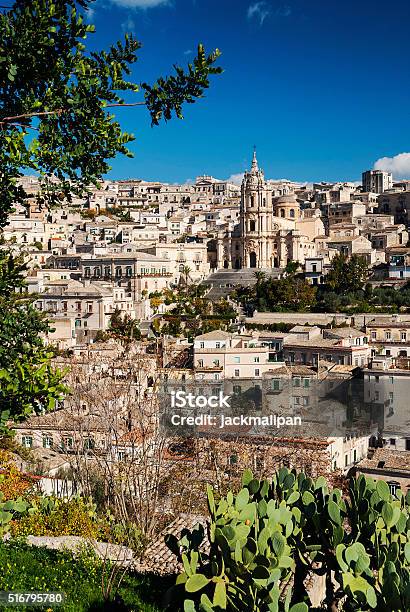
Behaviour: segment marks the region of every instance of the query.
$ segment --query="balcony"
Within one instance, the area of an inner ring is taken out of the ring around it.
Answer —
[[[196,365],[195,367],[195,371],[208,372],[221,372],[223,371],[223,367],[214,365],[215,366],[200,366]]]

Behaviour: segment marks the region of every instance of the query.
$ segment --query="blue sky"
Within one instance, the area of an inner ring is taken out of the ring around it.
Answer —
[[[286,178],[302,181],[327,180],[359,180],[362,171],[374,166],[390,168],[396,177],[410,177],[410,100],[410,55],[408,39],[410,3],[405,0],[284,0],[95,0],[90,16],[97,29],[92,45],[101,48],[120,38],[124,31],[133,32],[143,45],[132,71],[135,82],[150,81],[171,71],[173,63],[186,64],[199,41],[208,49],[221,48],[224,74],[214,77],[205,98],[185,108],[185,117],[151,129],[148,113],[143,108],[122,109],[117,113],[125,129],[135,134],[134,159],[119,157],[113,161],[112,179],[134,177],[171,182],[185,182],[204,172],[224,179],[249,167],[253,144],[257,146],[258,158],[268,178]]]

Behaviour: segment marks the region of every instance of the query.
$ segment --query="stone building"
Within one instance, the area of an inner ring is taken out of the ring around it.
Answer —
[[[277,197],[272,184],[265,180],[263,171],[259,168],[255,152],[254,152],[251,170],[245,173],[241,188],[239,223],[218,233],[216,241],[215,268],[269,268],[284,267],[291,260],[298,261],[303,264],[306,257],[316,256],[316,248],[312,238],[324,232],[324,227],[318,210],[314,209],[302,210],[294,194],[290,193]]]

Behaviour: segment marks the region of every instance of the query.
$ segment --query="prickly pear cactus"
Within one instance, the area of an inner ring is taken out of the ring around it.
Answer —
[[[306,612],[312,609],[304,579],[311,573],[326,574],[326,591],[322,609],[367,610],[395,610],[404,612],[410,609],[410,522],[409,514],[410,494],[405,497],[401,492],[393,499],[386,483],[373,481],[362,476],[351,482],[348,499],[344,499],[339,489],[329,490],[324,477],[313,480],[300,473],[282,467],[270,481],[255,479],[249,469],[244,473],[241,490],[235,495],[231,492],[217,500],[211,486],[207,490],[210,519],[207,532],[208,548],[206,554],[202,545],[205,535],[202,527],[186,532],[180,541],[171,535],[167,539],[168,545],[181,560],[183,568],[168,596],[173,608],[179,605],[184,612],[226,610]]]

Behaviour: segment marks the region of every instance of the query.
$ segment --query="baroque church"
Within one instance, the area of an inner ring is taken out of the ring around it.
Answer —
[[[318,210],[310,207],[302,210],[294,194],[290,193],[278,197],[272,184],[265,180],[263,170],[259,168],[255,149],[250,171],[246,172],[242,181],[239,217],[239,224],[218,233],[216,244],[216,267],[232,269],[251,268],[266,269],[284,267],[290,261],[299,261],[302,265],[307,257],[316,257],[316,246],[314,238],[326,232]]]

